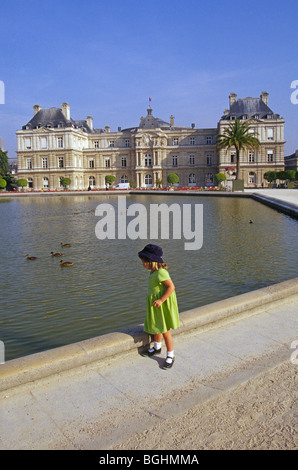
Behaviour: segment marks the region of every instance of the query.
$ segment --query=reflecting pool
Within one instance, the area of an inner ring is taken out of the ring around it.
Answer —
[[[248,198],[191,196],[173,197],[158,195],[126,195],[127,206],[139,202],[149,209],[150,204],[203,204],[203,247],[195,251],[184,250],[184,239],[154,240],[109,239],[99,240],[94,233],[99,218],[95,213],[96,206],[103,203],[111,204],[116,209],[118,205],[118,195],[104,195],[10,198],[0,198],[1,233],[1,296],[0,339],[5,343],[5,360],[11,359],[122,329],[133,324],[144,323],[148,272],[143,267],[136,253],[148,243],[160,244],[164,251],[164,259],[168,263],[170,274],[176,286],[180,312],[243,293],[298,276],[297,260],[298,248],[298,224],[296,220]],[[63,252],[63,260],[74,262],[73,267],[61,268],[59,258],[50,256],[52,252]],[[38,257],[33,261],[27,260],[26,254]],[[72,247],[61,247],[61,243],[70,243]]]

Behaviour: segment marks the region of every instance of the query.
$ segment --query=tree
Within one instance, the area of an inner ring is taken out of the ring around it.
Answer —
[[[179,181],[179,176],[176,174],[169,174],[167,178],[168,183],[173,184],[177,184]]]
[[[28,183],[26,179],[20,179],[18,180],[17,181],[17,185],[18,187],[22,187],[22,188],[27,186]]]
[[[284,172],[286,173],[286,179],[292,181],[294,181],[296,178],[296,174],[295,170],[288,170]]]
[[[256,133],[251,128],[248,122],[237,119],[224,129],[223,134],[218,135],[216,144],[218,149],[228,149],[234,147],[236,151],[236,179],[240,178],[239,177],[240,171],[240,154],[241,150],[249,149],[254,150],[259,147],[260,143]]]
[[[116,179],[117,178],[113,175],[106,175],[105,178],[105,182],[110,185],[112,185],[112,184]]]
[[[276,180],[277,178],[277,172],[275,171],[269,171],[264,174],[264,180],[265,178],[268,182],[272,182]]]
[[[0,178],[0,189],[4,189],[6,187],[7,183],[8,182],[4,179]]]
[[[217,183],[219,183],[220,186],[222,182],[226,180],[227,177],[226,176],[224,173],[218,173],[215,175],[215,179]]]
[[[8,172],[8,160],[7,151],[2,151],[0,148],[0,176],[5,176]]]
[[[70,178],[66,177],[62,177],[60,180],[61,184],[64,188],[65,190],[67,186],[71,184],[71,182]]]

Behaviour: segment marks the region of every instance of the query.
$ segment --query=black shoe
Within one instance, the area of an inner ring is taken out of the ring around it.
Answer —
[[[161,348],[159,349],[155,349],[154,347],[149,349],[148,350],[143,352],[142,355],[143,356],[148,356],[150,357],[156,354],[159,354],[161,352]]]
[[[165,359],[171,359],[171,362],[168,362],[166,360],[163,366],[163,369],[168,369],[172,367],[175,361],[175,357],[169,357],[169,356]]]

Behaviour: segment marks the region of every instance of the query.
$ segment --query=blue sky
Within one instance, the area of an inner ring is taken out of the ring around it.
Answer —
[[[291,82],[298,79],[298,39],[297,28],[298,0],[259,0],[224,2],[220,0],[91,0],[85,2],[74,0],[0,0],[0,80],[5,84],[5,103],[0,105],[0,135],[3,139],[10,158],[16,158],[16,132],[33,117],[33,104],[45,107],[60,107],[63,101],[70,103],[72,119],[84,119],[89,115],[93,116],[96,129],[108,125],[113,129],[138,126],[140,117],[146,114],[148,99],[152,98],[153,115],[168,121],[171,114],[175,115],[175,124],[189,126],[194,122],[197,127],[215,127],[228,103],[228,95],[234,91],[240,99],[248,96],[259,97],[262,91],[269,92],[269,107],[285,119],[286,156],[298,149],[298,106],[291,103]]]

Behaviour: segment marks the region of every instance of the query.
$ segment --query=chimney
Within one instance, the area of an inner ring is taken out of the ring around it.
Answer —
[[[87,124],[92,131],[93,129],[93,118],[91,116],[87,116],[86,121],[87,119]]]
[[[170,118],[170,125],[173,126],[174,126],[174,119],[175,119],[173,115],[171,115]]]
[[[35,115],[43,108],[38,105],[34,105],[33,107],[34,115]]]
[[[260,97],[264,103],[268,106],[268,98],[269,94],[266,92],[262,92],[260,96]]]
[[[232,104],[236,102],[237,94],[233,93],[232,92],[229,96],[229,102],[231,108]]]
[[[105,131],[106,133],[110,133],[110,126],[105,126]]]
[[[64,116],[67,120],[70,120],[70,105],[68,103],[64,102],[61,106],[62,106],[62,112]]]

